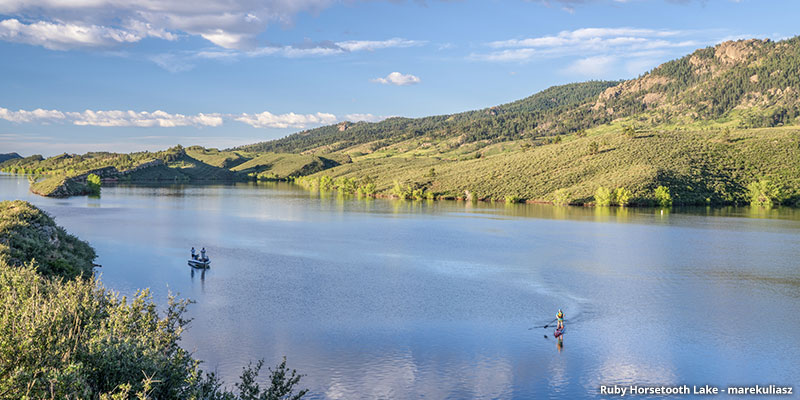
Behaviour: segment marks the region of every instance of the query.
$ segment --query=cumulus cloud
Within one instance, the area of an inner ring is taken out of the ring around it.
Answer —
[[[159,110],[151,112],[146,111],[100,110],[87,110],[79,112],[39,109],[14,111],[0,106],[0,119],[16,123],[68,123],[79,126],[114,127],[150,127],[154,128],[189,127],[219,127],[227,122],[236,121],[258,128],[297,128],[302,129],[310,127],[332,124],[342,121],[353,121],[378,122],[390,117],[386,116],[378,116],[368,113],[356,113],[339,116],[334,114],[321,112],[305,114],[294,113],[274,114],[267,111],[252,114],[246,113],[231,114],[227,113],[201,113],[190,115],[171,113]]]
[[[141,0],[122,1],[111,0],[61,1],[43,0],[11,0],[0,3],[0,14],[29,18],[35,28],[40,23],[68,27],[75,26],[112,31],[92,33],[93,38],[87,43],[97,43],[95,37],[113,37],[118,34],[124,41],[147,36],[171,39],[176,31],[199,36],[221,47],[228,48],[250,48],[254,46],[256,35],[265,30],[268,24],[273,22],[290,23],[293,16],[300,12],[316,12],[333,4],[336,0],[264,0],[256,2],[249,0],[205,0],[198,2],[187,2],[183,0],[163,0],[159,1]],[[38,40],[28,43],[42,45],[49,48],[62,49],[85,46],[88,39],[84,38],[77,42],[60,38],[72,36],[68,31],[59,36],[40,36]]]
[[[0,119],[4,119],[16,123],[24,123],[39,120],[62,120],[66,118],[62,112],[55,110],[36,109],[32,111],[21,110],[13,111],[0,107]]]
[[[100,111],[87,110],[80,112],[64,112],[57,110],[51,110],[37,109],[32,111],[22,110],[14,111],[0,107],[0,119],[18,123],[42,122],[46,123],[59,122],[67,122],[80,126],[127,127],[156,127],[201,126],[216,127],[222,125],[223,117],[219,114],[205,114],[201,113],[194,115],[172,114],[161,111],[148,112],[122,111],[118,110]]]
[[[191,126],[203,126],[216,127],[222,125],[223,121],[222,117],[218,114],[205,114],[201,113],[189,116],[181,114],[170,114],[160,110],[152,112],[118,111],[119,110],[105,111],[97,111],[87,110],[82,112],[69,112],[65,114],[75,125],[84,126],[125,127],[133,126],[136,127],[168,127]]]
[[[174,40],[181,34],[199,36],[222,48],[244,50],[259,49],[255,38],[272,23],[290,24],[294,16],[301,12],[317,12],[343,0],[205,0],[193,2],[182,0],[133,0],[127,1],[107,0],[56,1],[50,0],[9,0],[0,2],[0,15],[14,17],[0,22],[0,40],[12,41],[42,46],[53,50],[66,50],[75,48],[100,47],[136,42],[147,37]],[[327,51],[341,52],[379,49],[389,47],[410,47],[419,43],[403,39],[392,39],[387,41],[348,41],[337,43]],[[291,56],[293,50],[301,54],[313,51],[301,51],[303,46],[291,46],[284,51]],[[324,53],[323,46],[314,46],[313,53]]]
[[[240,116],[233,118],[236,120],[257,128],[304,128],[311,125],[322,125],[335,123],[339,120],[335,115],[327,113],[303,114],[288,113],[276,115],[266,111],[258,114],[247,114],[245,113]]]
[[[392,72],[384,78],[376,78],[371,80],[374,82],[384,84],[389,84],[393,85],[404,86],[416,84],[421,82],[420,78],[416,76],[409,74],[403,74],[399,72]]]

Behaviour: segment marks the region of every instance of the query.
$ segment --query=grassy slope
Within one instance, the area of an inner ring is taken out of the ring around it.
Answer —
[[[88,244],[69,234],[62,228],[57,226],[52,218],[44,212],[24,201],[2,201],[0,205],[0,261],[6,265],[17,266],[22,266],[34,259],[38,265],[38,272],[46,276],[58,276],[68,278],[72,278],[79,275],[90,276],[92,271],[92,262],[96,256],[94,251]]]
[[[268,153],[261,154],[247,161],[232,168],[233,171],[240,172],[262,179],[284,179],[290,176],[308,175],[325,169],[338,163],[329,159],[312,155],[289,154],[283,153]]]
[[[614,131],[594,133],[582,138],[572,137],[559,144],[552,144],[462,161],[446,161],[428,157],[414,158],[394,157],[359,161],[316,174],[336,177],[343,176],[360,179],[368,176],[375,179],[379,191],[388,192],[394,181],[421,185],[438,194],[459,197],[468,189],[481,198],[502,198],[513,195],[527,200],[550,201],[557,189],[567,189],[574,203],[590,202],[598,186],[625,187],[631,190],[637,203],[648,203],[653,197],[653,189],[660,184],[669,187],[676,202],[686,204],[705,203],[707,198],[713,203],[745,202],[745,185],[755,180],[766,178],[782,185],[797,202],[800,192],[800,128],[767,128],[734,131],[727,135],[721,131],[639,132],[634,140]],[[589,155],[589,145],[593,141],[600,145],[598,154]],[[435,168],[435,177],[429,178],[430,168]]]

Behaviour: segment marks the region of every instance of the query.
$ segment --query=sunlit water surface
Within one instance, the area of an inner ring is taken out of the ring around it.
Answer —
[[[505,205],[353,199],[309,193],[287,184],[245,184],[210,186],[106,187],[101,198],[48,199],[29,194],[26,179],[0,174],[0,199],[25,199],[45,209],[70,232],[91,243],[98,252],[99,273],[105,286],[128,295],[148,286],[162,305],[169,290],[196,301],[189,313],[194,319],[182,341],[205,365],[232,383],[249,360],[264,359],[273,366],[286,354],[289,366],[306,375],[301,381],[313,399],[575,398],[598,397],[600,384],[675,385],[796,385],[800,380],[800,212],[788,209],[762,211],[745,208],[677,210],[564,208],[541,205]],[[186,266],[189,247],[205,247],[213,261],[211,269],[203,274]],[[531,328],[549,323],[559,307],[567,314],[567,331],[560,349],[550,329]]]

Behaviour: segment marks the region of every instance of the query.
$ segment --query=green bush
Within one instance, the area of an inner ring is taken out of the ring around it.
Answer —
[[[98,175],[94,174],[90,174],[87,178],[87,184],[90,192],[95,195],[99,195],[101,190],[101,183],[102,185],[101,179]]]
[[[515,195],[510,195],[505,197],[505,201],[507,204],[511,204],[518,203],[521,201],[520,197]]]
[[[596,206],[607,206],[611,205],[612,199],[612,194],[611,190],[605,187],[601,186],[596,190],[594,197]]]
[[[297,399],[306,394],[305,390],[295,391],[300,377],[294,370],[287,374],[284,360],[272,374],[270,386],[262,390],[255,382],[261,363],[244,369],[241,383],[235,384],[239,394],[224,390],[214,374],[206,374],[200,368],[200,362],[179,346],[180,337],[189,321],[184,314],[190,302],[170,297],[162,315],[148,291],[140,291],[130,300],[108,291],[95,279],[66,281],[46,278],[36,273],[35,264],[13,268],[0,261],[0,309],[4,310],[0,323],[0,370],[5,371],[0,377],[0,398],[25,398],[178,399],[215,399],[226,400],[264,398]],[[276,394],[284,393],[286,397],[266,397],[269,393]]]
[[[328,191],[332,189],[333,185],[333,181],[331,177],[326,175],[324,175],[320,177],[319,182],[319,190],[324,191]]]
[[[599,150],[599,144],[595,141],[593,141],[589,143],[589,154],[592,155],[598,154]]]
[[[758,180],[750,183],[747,187],[747,195],[750,201],[750,205],[756,207],[770,208],[776,204],[781,204],[784,200],[781,188],[768,180]]]
[[[669,188],[663,186],[659,186],[654,190],[655,197],[657,204],[663,207],[670,207],[673,202],[670,192]]]
[[[614,203],[622,207],[629,205],[632,195],[631,191],[625,188],[617,188],[614,192]]]
[[[623,134],[629,138],[635,138],[636,134],[635,126],[631,125],[627,125],[623,127]]]
[[[567,190],[562,188],[557,190],[553,194],[553,204],[559,206],[564,206],[569,205],[571,201],[570,194]]]

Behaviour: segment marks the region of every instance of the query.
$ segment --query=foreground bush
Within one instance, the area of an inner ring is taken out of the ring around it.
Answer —
[[[12,267],[0,262],[0,344],[0,399],[41,398],[74,399],[103,398],[125,399],[137,397],[151,399],[298,399],[306,393],[302,390],[295,393],[300,376],[286,369],[285,360],[272,373],[269,386],[261,390],[256,381],[262,363],[244,369],[241,382],[236,385],[237,393],[225,390],[214,374],[206,374],[199,368],[200,362],[179,346],[180,337],[189,321],[183,316],[189,302],[170,297],[166,309],[160,314],[147,289],[129,300],[105,289],[96,279],[63,280],[46,278],[36,273],[35,266]]]
[[[263,362],[245,367],[235,392],[226,390],[214,374],[206,374],[199,367],[201,363],[179,345],[180,338],[189,321],[184,315],[189,302],[170,296],[165,309],[160,313],[148,290],[139,291],[131,300],[106,290],[90,273],[95,252],[88,244],[66,233],[46,213],[24,201],[0,201],[0,341],[0,399],[152,399],[263,400],[300,399],[307,391],[296,389],[301,376],[287,369],[285,360],[271,373],[269,385],[262,389],[256,381]]]

